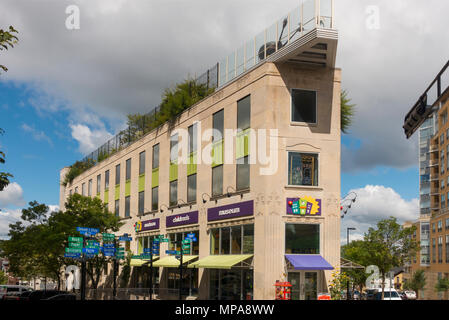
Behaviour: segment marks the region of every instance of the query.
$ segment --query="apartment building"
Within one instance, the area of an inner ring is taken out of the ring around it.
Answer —
[[[404,279],[410,279],[415,271],[421,269],[425,270],[425,274],[427,281],[425,289],[420,295],[423,299],[440,299],[443,295],[436,292],[435,286],[439,278],[449,278],[449,152],[449,125],[448,121],[449,97],[449,83],[444,82],[448,73],[449,61],[438,74],[435,79],[420,98],[414,108],[425,105],[426,109],[431,112],[421,124],[419,130],[420,164],[420,216],[417,221],[407,222],[406,226],[414,225],[418,230],[414,236],[421,246],[420,252],[406,268]],[[433,103],[428,103],[429,97],[435,97]],[[413,108],[409,115],[413,113]],[[415,118],[419,117],[415,114]]]
[[[170,241],[160,243],[159,253],[153,257],[153,284],[160,299],[175,299],[181,286],[188,295],[201,299],[275,299],[275,281],[291,281],[293,299],[316,299],[319,292],[327,292],[332,270],[340,266],[340,93],[341,71],[335,67],[338,33],[333,27],[333,1],[313,0],[306,2],[231,54],[218,64],[217,87],[213,93],[179,115],[173,123],[166,123],[119,150],[60,188],[60,205],[63,209],[66,198],[75,192],[100,199],[126,223],[117,234],[127,233],[133,237],[127,247],[137,255],[153,247],[155,238],[162,235]],[[193,234],[196,240],[183,258],[183,276],[179,272],[180,261],[166,250],[180,250],[187,234]],[[137,258],[130,261],[139,282],[145,287],[149,276],[148,267],[141,266],[150,260]],[[69,169],[64,167],[61,171],[61,182]],[[235,135],[229,135],[229,129],[236,131]]]

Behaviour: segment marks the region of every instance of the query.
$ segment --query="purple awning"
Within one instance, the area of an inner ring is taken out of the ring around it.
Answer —
[[[295,255],[289,254],[285,256],[288,260],[293,266],[295,270],[333,270],[334,268],[320,255]]]

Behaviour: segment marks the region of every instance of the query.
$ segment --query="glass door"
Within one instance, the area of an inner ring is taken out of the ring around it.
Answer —
[[[319,282],[318,272],[314,271],[310,272],[302,271],[297,271],[293,272],[289,272],[287,281],[291,283],[292,286],[291,291],[291,300],[317,300],[318,288],[318,280]]]
[[[301,298],[301,285],[300,287],[301,279],[301,273],[299,272],[289,272],[288,275],[288,283],[289,281],[292,285],[291,292],[291,299],[294,300],[300,300]]]
[[[304,272],[304,300],[317,300],[318,277],[317,272]]]

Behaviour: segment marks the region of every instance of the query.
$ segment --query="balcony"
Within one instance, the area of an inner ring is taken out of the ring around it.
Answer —
[[[437,160],[433,160],[429,161],[429,164],[425,167],[434,167],[439,166],[439,161]]]

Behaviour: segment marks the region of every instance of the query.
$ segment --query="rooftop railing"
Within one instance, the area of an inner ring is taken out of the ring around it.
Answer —
[[[196,83],[204,85],[208,89],[222,87],[243,73],[261,63],[274,53],[290,44],[315,28],[321,28],[334,29],[334,0],[303,0],[298,7],[252,38],[201,75],[195,79]],[[107,142],[85,157],[82,161],[94,165],[139,139],[159,126],[157,119],[160,112],[160,107],[156,107],[150,112],[142,116],[138,123],[134,127],[129,127],[117,134]]]

